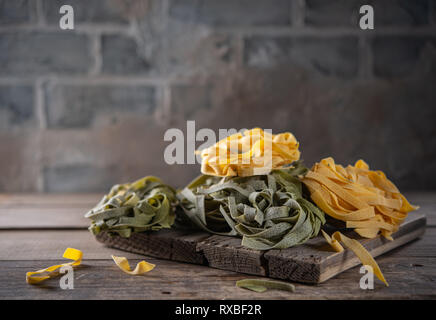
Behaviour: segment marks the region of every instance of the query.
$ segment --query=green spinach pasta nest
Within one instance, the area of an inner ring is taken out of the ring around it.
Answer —
[[[131,183],[116,185],[113,186],[108,194],[104,196],[96,206],[84,216],[92,220],[89,230],[95,235],[103,231],[107,231],[111,234],[117,234],[123,237],[130,237],[132,232],[139,232],[151,230],[159,230],[163,228],[170,228],[173,224],[175,220],[175,208],[177,203],[177,199],[173,188],[163,183],[159,178],[148,176]]]
[[[208,232],[223,235],[242,236],[242,245],[256,250],[282,249],[301,244],[318,234],[325,221],[324,213],[317,207],[309,201],[303,198],[302,185],[297,176],[303,174],[308,170],[298,162],[295,162],[292,167],[274,170],[270,174],[246,177],[218,177],[206,175],[201,175],[180,192],[177,196],[185,214],[196,226]]]

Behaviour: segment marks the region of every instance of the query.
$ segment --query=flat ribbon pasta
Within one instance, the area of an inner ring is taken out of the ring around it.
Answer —
[[[26,282],[29,284],[35,284],[54,277],[59,275],[59,269],[65,266],[72,266],[72,267],[80,265],[82,260],[83,254],[80,250],[72,248],[67,248],[63,254],[63,258],[74,261],[58,265],[54,265],[34,272],[26,272]]]
[[[281,168],[292,163],[300,158],[299,144],[293,135],[288,132],[275,135],[265,132],[262,129],[256,128],[241,133],[237,133],[219,141],[214,145],[205,149],[200,152],[202,160],[201,172],[206,175],[219,176],[223,177],[226,176],[250,176],[254,175],[267,174],[273,169]]]
[[[151,230],[159,230],[163,228],[170,228],[173,224],[175,220],[175,205],[176,201],[175,190],[169,186],[164,184],[161,180],[155,177],[148,176],[131,183],[112,186],[110,193],[105,195],[97,205],[84,216],[92,220],[89,230],[95,235],[103,231],[107,231],[111,234],[117,234],[123,237],[130,237],[132,232],[141,232]]]
[[[317,235],[321,227],[325,222],[324,213],[311,203],[302,197],[302,186],[297,176],[307,170],[297,162],[293,168],[274,170],[268,175],[263,175],[248,177],[227,177],[221,178],[205,175],[200,176],[178,194],[181,205],[187,217],[198,227],[208,232],[223,235],[242,236],[242,245],[256,250],[283,249],[300,244]]]
[[[365,267],[370,266],[378,279],[385,283],[386,287],[388,284],[381,271],[381,270],[376,262],[369,252],[365,249],[361,243],[354,239],[349,238],[337,231],[331,237],[326,233],[322,229],[321,231],[327,242],[338,252],[344,251],[344,249],[340,243],[342,242],[346,247],[353,251]]]
[[[346,221],[346,228],[353,228],[356,233],[365,238],[373,238],[381,233],[385,238],[392,240],[392,234],[397,231],[400,224],[407,216],[408,212],[416,210],[418,206],[412,206],[383,172],[370,170],[368,165],[362,160],[357,161],[354,166],[349,165],[345,168],[340,165],[335,164],[333,158],[326,158],[315,164],[302,180],[310,191],[312,200],[327,214],[336,219]]]
[[[117,266],[124,272],[130,275],[141,275],[150,271],[154,269],[155,265],[147,262],[145,261],[140,261],[136,266],[134,270],[131,270],[128,260],[124,257],[120,257],[112,255],[112,258]]]
[[[295,292],[295,286],[292,284],[284,282],[271,280],[267,279],[243,279],[236,282],[236,286],[242,288],[261,293],[266,291],[269,289],[281,290],[286,291]]]

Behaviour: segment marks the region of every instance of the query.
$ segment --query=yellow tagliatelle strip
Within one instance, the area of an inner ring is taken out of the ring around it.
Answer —
[[[62,256],[67,259],[73,260],[72,262],[51,266],[50,267],[33,272],[26,272],[26,282],[30,284],[35,284],[58,275],[59,274],[58,269],[64,266],[77,266],[81,264],[82,258],[83,255],[81,251],[73,248],[67,248]]]
[[[147,262],[146,261],[142,261],[137,264],[135,269],[132,272],[128,261],[125,257],[121,257],[113,256],[112,254],[112,257],[117,266],[124,272],[131,275],[141,275],[154,269],[155,265]]]
[[[313,201],[326,213],[336,219],[346,222],[346,228],[353,228],[356,233],[365,238],[373,238],[380,234],[389,240],[393,240],[391,235],[398,230],[399,226],[409,212],[418,208],[410,204],[391,181],[390,182],[382,171],[371,171],[366,163],[362,160],[357,161],[354,166],[349,165],[345,168],[334,163],[334,158],[326,158],[315,164],[302,180],[309,190]],[[379,267],[368,251],[356,240],[348,238],[339,232],[335,232],[331,238],[323,231],[322,232],[327,242],[338,252],[344,251],[340,242],[355,253],[364,266],[368,265],[372,267],[377,277],[387,285],[386,281]]]
[[[353,228],[361,237],[372,238],[381,233],[386,238],[392,240],[391,235],[398,230],[399,225],[407,216],[408,212],[416,210],[418,206],[412,206],[399,191],[393,183],[389,181],[383,172],[370,170],[368,165],[362,160],[357,161],[354,166],[349,165],[345,168],[336,164],[332,158],[326,158],[315,164],[302,180],[310,191],[312,200],[326,213],[336,219],[346,222],[347,228]]]
[[[241,133],[237,133],[219,141],[214,145],[201,151],[202,164],[201,171],[203,174],[217,176],[247,176],[267,174],[273,169],[277,169],[292,163],[300,158],[299,144],[293,135],[287,132],[275,135],[265,132],[259,128],[255,128]]]
[[[321,231],[327,242],[338,252],[342,252],[344,250],[340,243],[342,242],[346,247],[354,252],[364,266],[370,266],[377,278],[384,282],[387,287],[388,284],[381,271],[378,265],[372,256],[357,240],[349,238],[339,232],[335,232],[331,237],[326,233],[322,230]]]

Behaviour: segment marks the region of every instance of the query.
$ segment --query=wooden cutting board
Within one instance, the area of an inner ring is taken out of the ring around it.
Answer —
[[[162,230],[157,232],[143,233],[135,233],[129,238],[122,238],[118,236],[110,236],[106,233],[101,233],[96,237],[98,241],[114,248],[164,259],[197,264],[207,265],[211,267],[254,275],[307,283],[320,283],[360,263],[357,257],[349,249],[339,253],[333,251],[321,235],[312,239],[302,245],[282,250],[257,251],[241,246],[241,238],[212,235],[201,232],[174,230]],[[394,241],[389,241],[380,236],[373,239],[362,239],[353,231],[343,232],[347,235],[359,240],[372,255],[376,257],[415,239],[423,235],[425,231],[426,221],[425,215],[418,213],[410,213],[397,232],[393,234]]]

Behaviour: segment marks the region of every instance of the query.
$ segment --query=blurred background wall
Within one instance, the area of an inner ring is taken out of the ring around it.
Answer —
[[[382,169],[400,188],[407,189],[436,189],[436,0],[331,1],[319,0],[129,0],[0,0],[0,192],[75,192],[106,191],[111,185],[153,174],[178,187],[187,183],[199,173],[199,165],[167,165],[164,161],[164,149],[169,143],[162,139],[167,128],[179,128],[186,132],[186,120],[196,120],[196,128],[250,128],[256,126],[272,129],[274,133],[292,131],[301,143],[302,156],[309,167],[322,157],[333,156],[339,163],[349,164],[362,157],[375,169]],[[375,8],[375,30],[360,30],[358,26],[359,6],[370,3]],[[75,11],[75,30],[61,30],[59,9],[62,4],[71,4]]]

